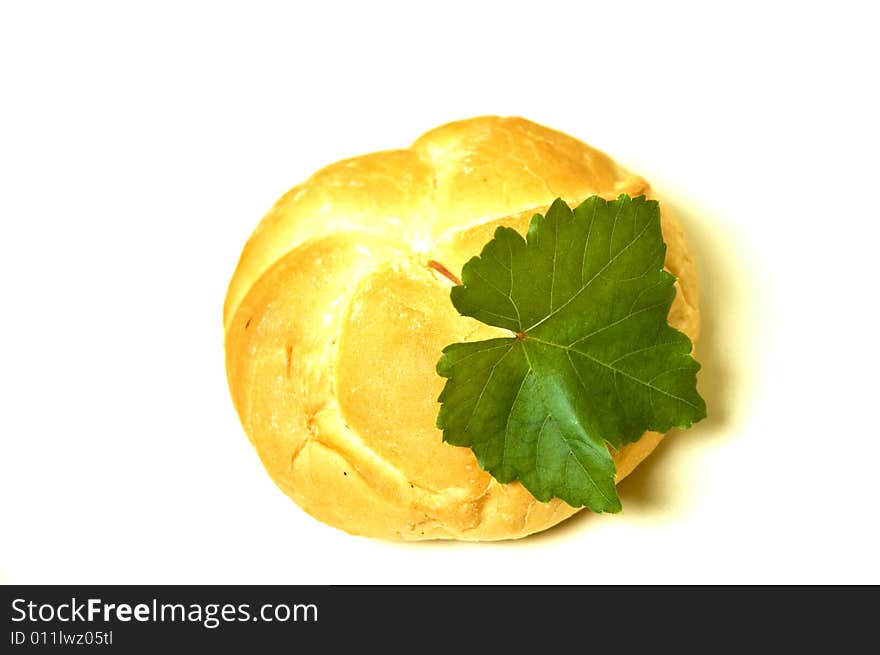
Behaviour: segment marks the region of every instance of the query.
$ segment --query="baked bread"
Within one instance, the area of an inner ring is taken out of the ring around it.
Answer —
[[[578,511],[562,501],[539,502],[519,483],[501,484],[480,468],[471,450],[445,444],[435,424],[443,381],[434,370],[442,348],[451,343],[511,335],[458,314],[449,299],[451,283],[431,261],[459,275],[463,264],[482,249],[498,225],[510,226],[525,234],[530,218],[560,196],[573,206],[590,196],[651,195],[647,182],[575,138],[519,118],[481,117],[443,125],[423,135],[408,149],[378,152],[334,163],[286,193],[266,215],[247,242],[229,286],[224,311],[226,362],[231,394],[245,430],[275,483],[313,517],[353,534],[404,540],[437,539],[492,540],[522,537],[554,525]],[[668,321],[695,341],[700,330],[695,269],[681,227],[662,203],[662,232],[667,245],[666,268],[678,278]],[[663,435],[651,432],[614,454],[618,482],[652,451]]]

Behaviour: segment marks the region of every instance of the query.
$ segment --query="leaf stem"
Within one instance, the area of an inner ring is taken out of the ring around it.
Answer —
[[[462,283],[460,279],[442,264],[434,260],[428,260],[427,265],[460,287]]]

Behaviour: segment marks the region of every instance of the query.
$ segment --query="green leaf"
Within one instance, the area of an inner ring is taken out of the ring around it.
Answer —
[[[513,229],[500,227],[478,256],[464,264],[461,285],[452,288],[451,299],[459,313],[511,331],[512,337],[448,345],[437,365],[438,374],[448,379],[439,398],[441,405],[437,421],[447,443],[472,448],[480,465],[502,483],[518,480],[540,501],[558,497],[575,507],[585,506],[597,512],[621,510],[614,481],[615,467],[607,445],[617,449],[640,438],[648,430],[664,432],[674,427],[686,428],[706,416],[705,403],[696,390],[696,373],[701,366],[690,356],[692,345],[688,337],[667,324],[667,317],[674,295],[674,277],[663,269],[666,249],[661,234],[658,202],[622,195],[614,202],[593,196],[573,210],[558,198],[545,214],[533,217],[525,240]]]

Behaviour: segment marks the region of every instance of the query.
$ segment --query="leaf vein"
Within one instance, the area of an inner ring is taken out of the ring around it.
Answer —
[[[655,386],[650,382],[634,376],[599,359],[588,353],[566,346],[546,341],[533,337],[528,338],[542,344],[566,350],[582,356],[604,367],[617,372],[630,379],[657,392],[684,403],[695,409],[701,409],[697,406],[686,399]]]
[[[600,275],[625,252],[644,235],[651,223],[648,222],[642,232],[631,241],[598,270],[582,288],[578,290],[575,294],[559,307],[530,327],[525,330],[527,332],[534,329],[552,317],[557,314],[588,288],[596,278]]]

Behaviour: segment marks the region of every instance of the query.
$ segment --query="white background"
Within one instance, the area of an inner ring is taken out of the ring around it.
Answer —
[[[30,583],[529,583],[880,582],[877,302],[878,220],[877,22],[865,3],[649,4],[550,2],[525,3],[355,4],[4,2],[0,11],[0,522],[0,580]],[[225,289],[245,240],[266,209],[288,188],[335,159],[408,144],[435,124],[486,113],[524,116],[586,140],[646,177],[681,216],[698,257],[705,319],[700,383],[711,417],[689,432],[673,434],[621,488],[624,514],[600,517],[582,514],[556,529],[519,542],[397,544],[352,537],[312,520],[273,486],[240,427],[226,388],[221,313]]]

